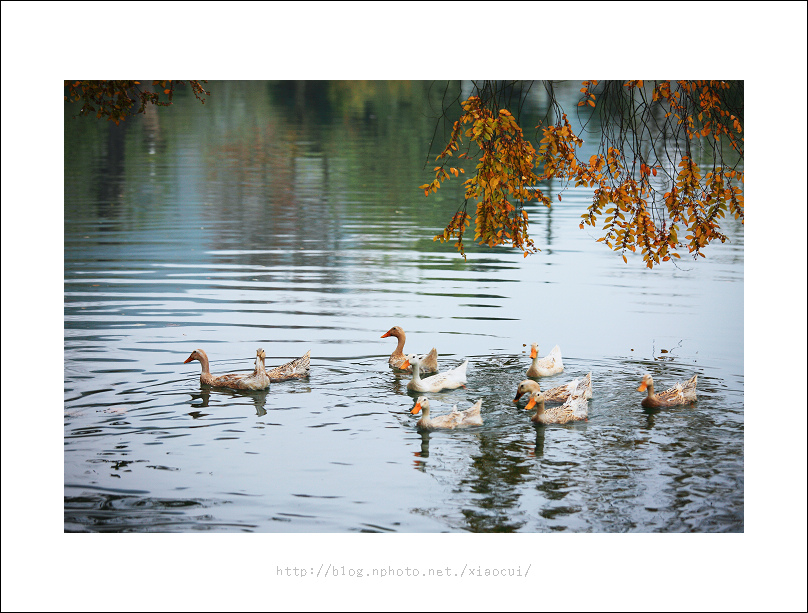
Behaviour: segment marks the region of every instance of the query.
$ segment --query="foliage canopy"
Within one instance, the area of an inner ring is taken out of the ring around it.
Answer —
[[[743,83],[726,81],[610,81],[583,81],[577,106],[590,111],[580,114],[584,128],[596,116],[602,127],[598,152],[583,160],[577,154],[584,141],[576,134],[556,97],[552,81],[544,84],[551,100],[546,118],[538,126],[538,150],[527,140],[506,104],[507,85],[488,81],[474,84],[476,92],[462,103],[462,114],[454,123],[447,145],[437,157],[434,181],[421,186],[427,196],[439,189],[442,182],[466,172],[459,164],[450,163],[456,151],[458,160],[475,160],[474,174],[465,181],[465,200],[442,233],[433,240],[452,240],[465,258],[464,232],[471,224],[468,201],[476,201],[474,241],[491,246],[509,244],[522,250],[525,256],[538,250],[528,235],[528,215],[523,205],[535,199],[550,208],[551,202],[538,183],[553,179],[567,185],[593,187],[593,198],[579,225],[595,227],[602,215],[602,236],[596,240],[623,254],[640,250],[648,268],[681,255],[677,252],[685,247],[696,258],[712,240],[726,241],[719,224],[728,213],[743,222],[743,152]],[[707,152],[710,167],[705,171],[695,158]],[[469,140],[461,152],[463,137]],[[725,158],[736,160],[730,166]]]
[[[153,80],[151,86],[145,85],[141,81],[125,80],[102,80],[88,81],[66,80],[64,84],[66,92],[64,98],[65,102],[83,102],[79,114],[86,115],[95,112],[97,118],[105,117],[118,124],[132,114],[144,113],[148,104],[163,106],[171,106],[176,87],[184,84],[184,81],[167,80]],[[196,98],[204,104],[205,97],[211,94],[201,86],[207,81],[197,81],[188,81]]]

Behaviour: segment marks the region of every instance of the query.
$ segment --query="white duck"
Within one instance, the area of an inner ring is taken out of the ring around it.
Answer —
[[[423,414],[416,425],[419,430],[452,429],[473,426],[480,426],[484,424],[481,415],[481,410],[482,398],[469,408],[463,411],[458,411],[455,404],[451,413],[433,418],[429,417],[430,406],[427,397],[419,397],[414,408],[410,412],[415,415],[423,409]]]
[[[538,344],[534,342],[531,346],[531,350],[530,357],[534,360],[527,372],[527,377],[537,377],[548,376],[560,373],[564,370],[560,348],[557,344],[545,358],[538,358]]]
[[[529,400],[524,410],[530,410],[535,405],[538,411],[531,417],[531,421],[535,423],[548,424],[564,424],[572,421],[587,420],[588,403],[586,398],[582,396],[577,396],[571,395],[563,405],[545,410],[545,399],[544,394],[537,392],[531,392]]]
[[[568,383],[548,390],[544,392],[546,402],[556,402],[563,403],[572,395],[582,396],[587,399],[591,399],[592,393],[591,372],[584,377],[574,379]],[[538,382],[531,379],[526,379],[519,383],[516,395],[512,402],[516,403],[522,395],[534,392],[542,392]]]
[[[450,370],[422,379],[420,378],[421,359],[413,354],[407,356],[407,359],[402,366],[402,368],[407,368],[411,365],[413,370],[413,378],[407,385],[407,389],[411,391],[426,392],[436,392],[445,389],[455,389],[465,385],[467,381],[466,372],[468,365],[468,360],[466,360],[459,366],[454,369]]]

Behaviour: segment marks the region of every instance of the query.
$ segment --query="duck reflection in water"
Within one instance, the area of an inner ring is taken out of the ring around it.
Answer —
[[[541,426],[538,424],[534,424],[534,428],[536,431],[536,441],[535,448],[533,454],[539,458],[543,457],[544,453],[544,448],[546,428]]]
[[[421,472],[426,472],[426,468],[427,462],[425,461],[429,456],[429,443],[430,435],[429,431],[424,430],[417,433],[421,436],[420,450],[415,452],[414,453],[414,468]]]
[[[228,390],[217,392],[217,394],[227,396],[231,398],[241,398],[246,396],[251,397],[256,411],[256,416],[264,416],[267,412],[265,408],[268,390],[254,391],[246,391]],[[203,389],[198,392],[191,393],[191,405],[195,410],[188,413],[195,419],[209,415],[209,413],[204,413],[197,410],[210,407],[211,390],[207,389]],[[199,401],[196,405],[196,401]]]
[[[209,406],[210,396],[210,391],[207,389],[203,389],[199,392],[191,393],[191,402],[200,401],[199,404],[191,404],[195,408],[206,408]]]
[[[661,408],[657,407],[652,407],[648,408],[643,408],[642,411],[646,416],[646,421],[645,428],[651,430],[655,425],[655,415],[661,411]]]

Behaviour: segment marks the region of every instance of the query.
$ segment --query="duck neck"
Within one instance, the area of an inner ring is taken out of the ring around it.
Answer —
[[[413,373],[413,381],[420,381],[420,364],[417,362],[411,362],[411,365]],[[428,409],[425,409],[424,415],[428,414]]]
[[[653,382],[647,384],[647,396],[649,399],[655,397],[654,389],[654,385]]]
[[[403,356],[403,349],[405,342],[405,335],[403,332],[395,335],[397,339],[397,345],[395,349],[392,354],[392,356]]]
[[[255,363],[254,374],[256,375],[262,372],[265,372],[265,367],[262,359],[260,356],[256,356]]]
[[[536,399],[536,416],[538,416],[542,415],[545,411],[545,400],[543,396],[541,397]]]
[[[203,352],[199,351],[197,352],[198,360],[201,364],[202,370],[202,375],[210,375],[209,362],[207,355]]]
[[[210,372],[209,365],[209,361],[207,355],[203,352],[197,351],[198,360],[201,364],[202,371],[200,377],[200,383],[205,384],[211,384],[214,378]]]

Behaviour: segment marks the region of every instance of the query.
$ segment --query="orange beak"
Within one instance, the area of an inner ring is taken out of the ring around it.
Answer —
[[[534,347],[531,348],[530,358],[532,359],[537,357],[537,349]]]
[[[525,405],[525,410],[530,410],[536,403],[536,402],[535,398],[531,396],[526,406]]]
[[[411,410],[411,414],[416,415],[414,414],[418,414],[421,410],[421,406],[420,402],[417,402],[413,409]]]
[[[637,389],[637,391],[646,391],[647,387],[646,383],[643,381],[639,386]]]
[[[410,360],[405,360],[405,361],[400,367],[401,369],[405,369],[410,367],[411,365],[409,361]],[[418,406],[417,404],[416,406]]]
[[[188,363],[193,360],[193,354],[190,355],[184,362],[184,363]]]
[[[390,336],[390,332],[389,331],[387,332],[380,337],[380,338],[384,338]]]
[[[513,400],[514,403],[517,403],[519,399],[523,393],[520,393],[517,389],[517,392],[515,397]]]

